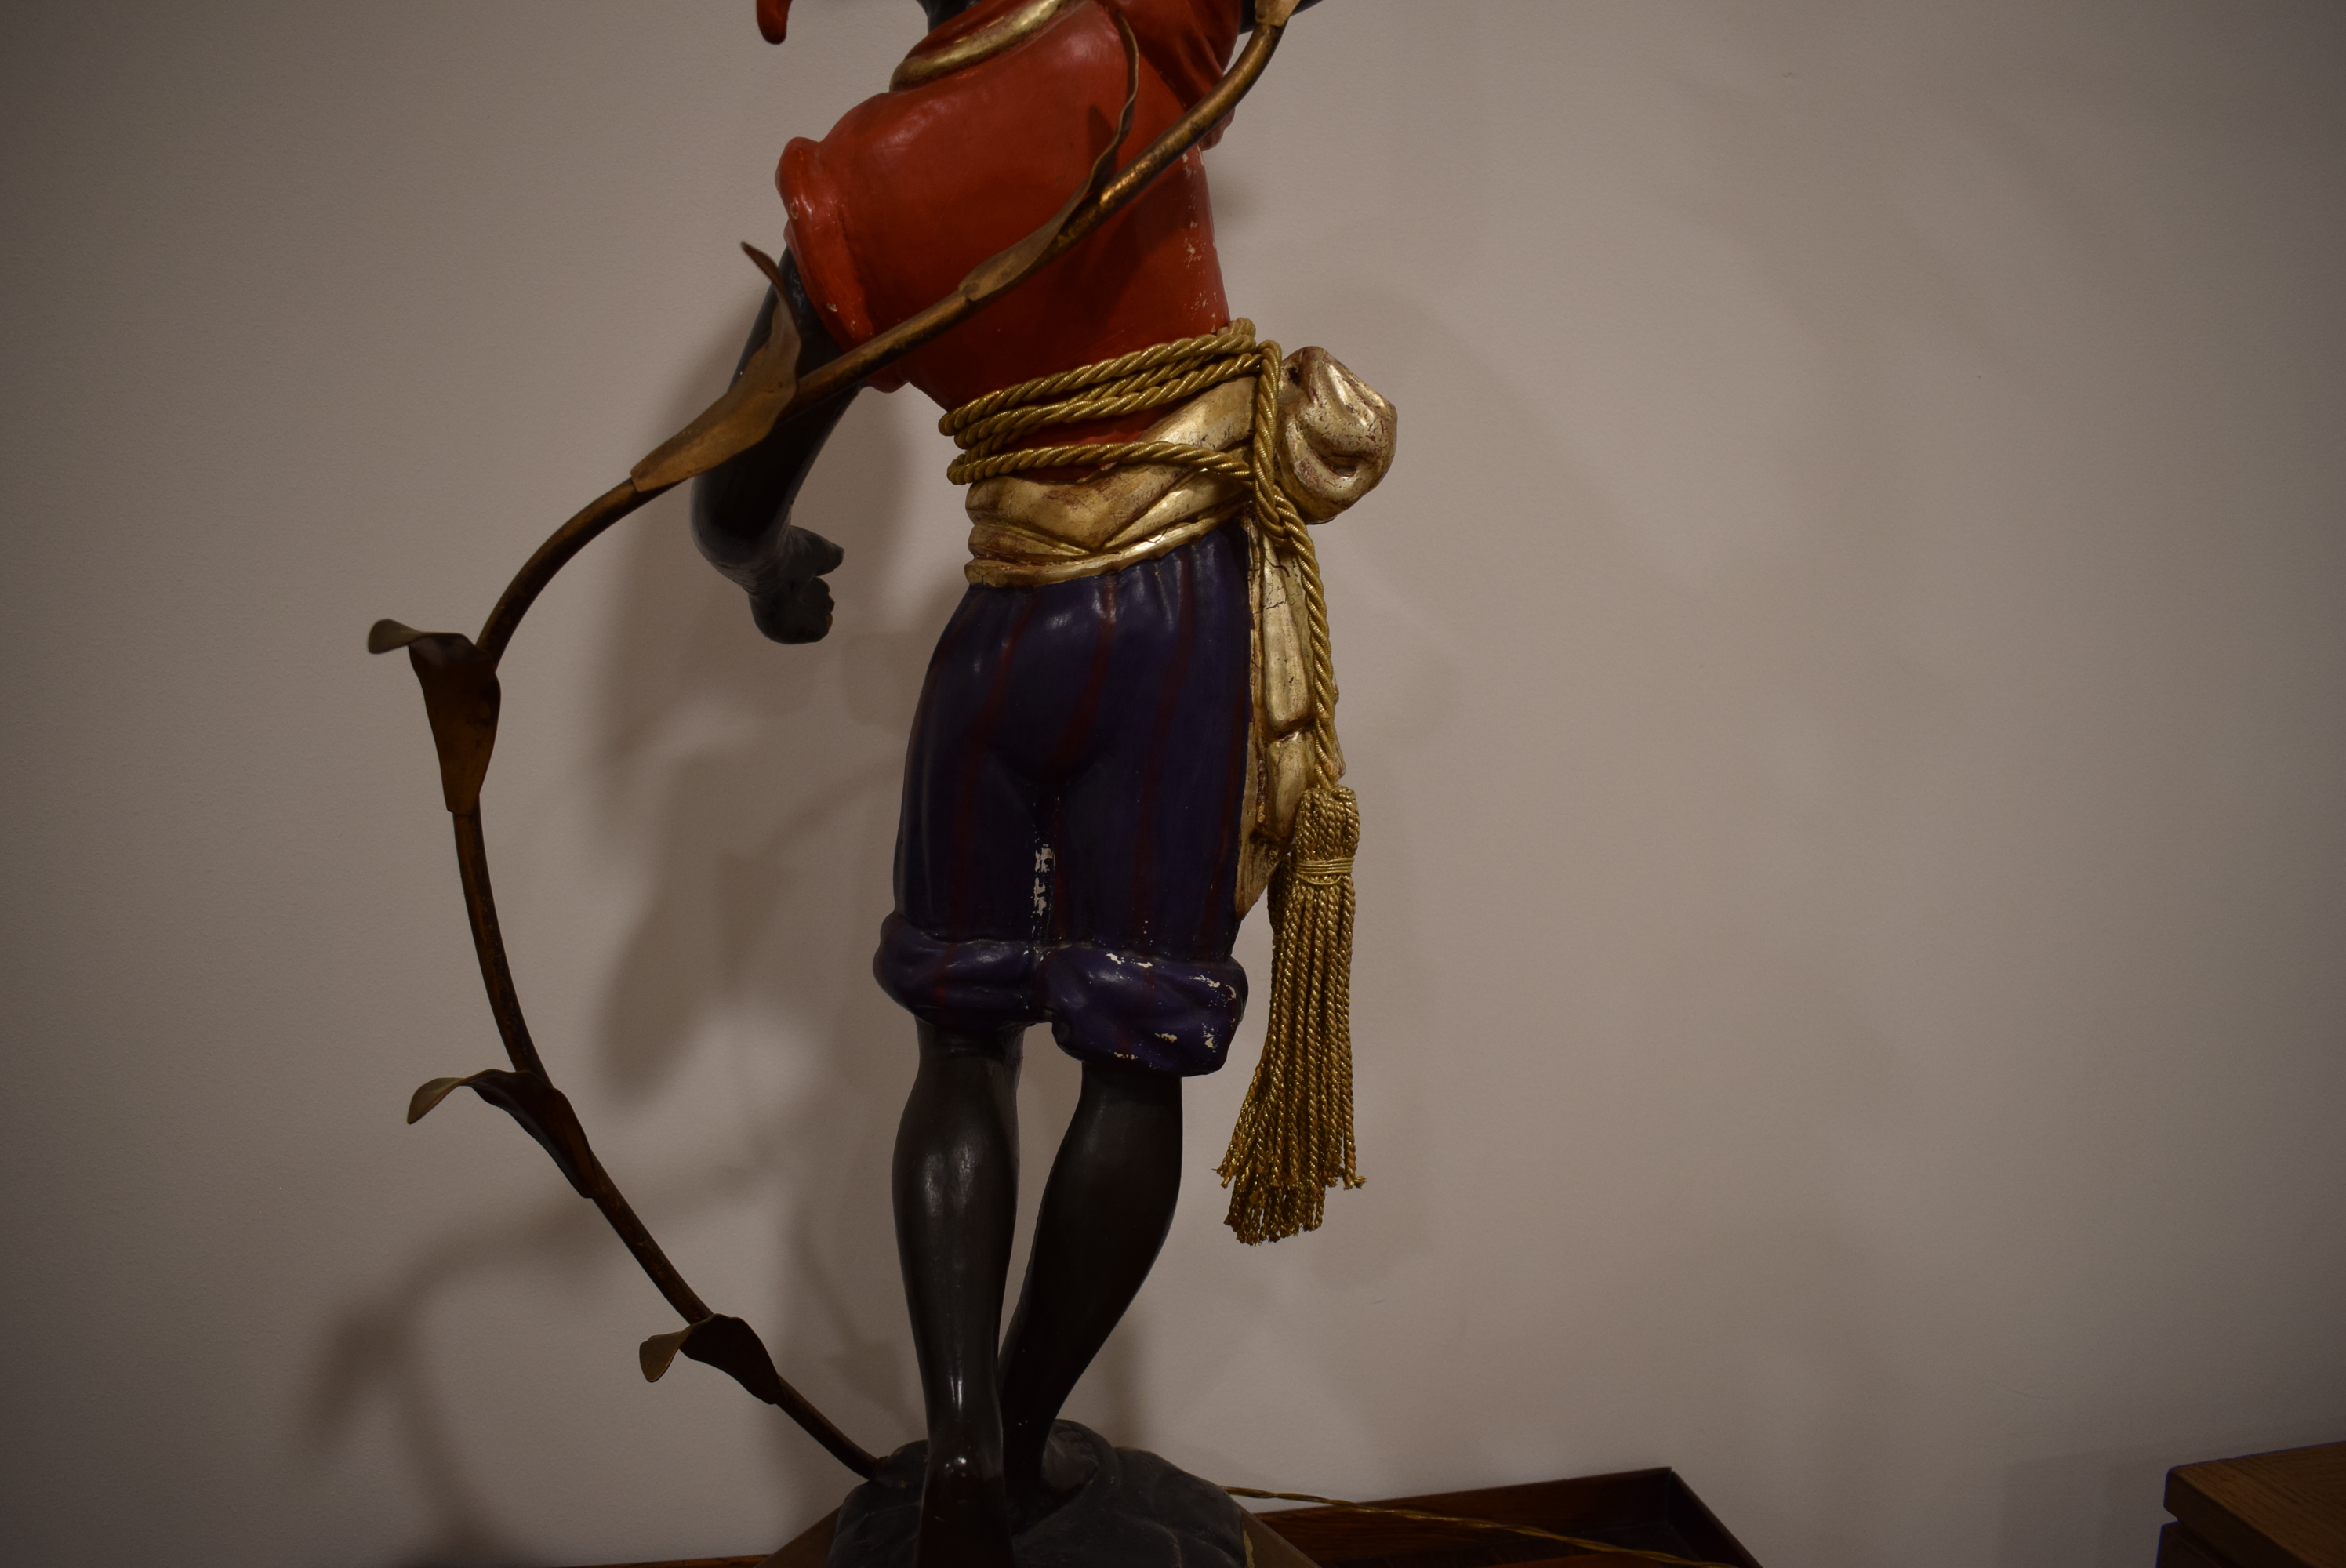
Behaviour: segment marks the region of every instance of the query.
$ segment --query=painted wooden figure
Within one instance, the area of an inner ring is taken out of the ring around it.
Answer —
[[[1269,60],[1297,0],[921,0],[929,27],[887,83],[819,141],[791,141],[780,162],[790,246],[779,263],[752,251],[772,284],[727,395],[550,537],[505,589],[477,639],[378,622],[370,649],[405,648],[424,688],[474,937],[511,1067],[429,1082],[414,1095],[411,1122],[464,1086],[517,1119],[604,1214],[687,1327],[644,1342],[643,1370],[657,1379],[678,1354],[724,1369],[867,1478],[839,1514],[832,1568],[1237,1566],[1250,1560],[1243,1514],[1219,1490],[1056,1419],[1063,1403],[1137,1292],[1168,1233],[1179,1181],[1182,1080],[1222,1065],[1249,995],[1231,946],[1244,913],[1269,891],[1275,951],[1265,1046],[1222,1170],[1240,1239],[1270,1240],[1318,1226],[1326,1188],[1353,1184],[1348,987],[1357,812],[1342,778],[1328,620],[1311,532],[1377,484],[1392,459],[1394,411],[1321,349],[1285,355],[1228,309],[1201,156]],[[748,1323],[714,1312],[689,1287],[611,1181],[528,1035],[495,912],[479,804],[501,705],[496,667],[527,608],[564,564],[619,517],[690,479],[694,538],[777,642],[823,637],[842,550],[791,518],[807,472],[857,392],[912,385],[936,401],[962,453],[947,477],[968,487],[970,585],[933,656],[907,753],[891,913],[873,963],[880,984],[913,1015],[920,1061],[893,1155],[892,1208],[926,1410],[927,1440],[883,1460],[858,1447],[787,1384]],[[1000,1326],[1016,1199],[1015,1091],[1025,1031],[1041,1023],[1083,1067],[1081,1098],[1046,1182],[1026,1278],[1005,1337]],[[789,0],[758,0],[760,30],[781,43]]]
[[[1247,1000],[1246,975],[1230,955],[1239,920],[1280,860],[1311,773],[1311,691],[1291,584],[1253,526],[1253,486],[1227,473],[1127,460],[1111,466],[1000,465],[971,484],[970,587],[935,648],[908,748],[891,914],[873,965],[881,985],[914,1017],[920,1063],[896,1144],[892,1183],[899,1249],[928,1417],[918,1563],[1009,1563],[1012,1534],[1046,1516],[1074,1476],[1046,1478],[1046,1456],[1062,1404],[1142,1284],[1168,1232],[1179,1184],[1181,1079],[1221,1066]],[[1242,0],[923,0],[931,30],[895,69],[888,90],[858,105],[821,141],[792,140],[778,170],[790,247],[743,357],[745,366],[785,310],[799,331],[801,375],[950,294],[974,267],[1018,242],[1079,186],[1127,96],[1126,28],[1139,56],[1131,142],[1152,140],[1215,86],[1252,11]],[[1204,167],[1193,148],[1119,215],[989,311],[922,348],[867,384],[914,387],[971,423],[1039,405],[1055,418],[1020,421],[1002,450],[1168,442],[1219,453],[1248,445],[1259,391],[1241,352],[1192,354],[1213,383],[1099,409],[1057,407],[1089,389],[1053,387],[1004,400],[1005,390],[1189,340],[1239,351],[1218,260]],[[748,592],[760,629],[784,643],[823,636],[841,548],[791,521],[792,501],[852,390],[792,421],[697,484],[692,524],[703,554]],[[1318,350],[1276,369],[1290,453],[1280,479],[1307,517],[1328,517],[1381,478],[1392,452],[1392,410]],[[1041,1023],[1083,1066],[1082,1095],[1046,1186],[1026,1278],[1005,1339],[999,1329],[1016,1200],[1015,1089],[1024,1032]],[[765,36],[780,42],[786,5],[760,0]]]

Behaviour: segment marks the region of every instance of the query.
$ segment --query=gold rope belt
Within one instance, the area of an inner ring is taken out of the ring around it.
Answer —
[[[1360,1186],[1353,1132],[1349,990],[1354,903],[1352,871],[1360,820],[1353,792],[1340,783],[1342,763],[1332,718],[1336,690],[1325,601],[1313,541],[1296,505],[1279,484],[1274,445],[1283,354],[1277,342],[1257,340],[1252,322],[1239,318],[1219,332],[1180,340],[1003,389],[953,409],[939,423],[962,450],[947,475],[956,484],[1045,469],[1173,465],[1223,475],[1248,489],[1250,525],[1258,547],[1273,555],[1301,587],[1317,778],[1297,809],[1292,840],[1270,887],[1274,970],[1265,1044],[1219,1175],[1233,1190],[1227,1222],[1243,1241],[1254,1244],[1319,1227],[1328,1186]],[[1067,443],[1010,450],[1012,443],[1035,432],[1081,421],[1117,417],[1173,404],[1248,376],[1256,383],[1246,453],[1167,441]]]
[[[965,485],[997,476],[1050,469],[1105,469],[1138,464],[1178,466],[1219,474],[1249,487],[1256,537],[1297,573],[1302,587],[1317,755],[1322,779],[1332,787],[1342,771],[1331,716],[1335,686],[1326,607],[1313,541],[1298,509],[1278,484],[1273,448],[1282,352],[1277,341],[1257,340],[1252,321],[1240,317],[1219,332],[1180,340],[1002,389],[963,404],[942,417],[939,426],[963,451],[946,472],[951,483]],[[1117,417],[1182,402],[1216,386],[1251,375],[1257,383],[1249,448],[1245,453],[1167,441],[1068,443],[1009,450],[1010,443],[1037,430],[1089,420]]]

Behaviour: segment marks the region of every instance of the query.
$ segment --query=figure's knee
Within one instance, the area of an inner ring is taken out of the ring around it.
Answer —
[[[1085,1094],[1105,1104],[1145,1109],[1169,1110],[1178,1115],[1182,1096],[1183,1075],[1143,1062],[1112,1058],[1084,1058],[1082,1067]]]
[[[916,1037],[922,1060],[943,1062],[970,1059],[1016,1068],[1023,1058],[1023,1040],[1026,1025],[1021,1023],[974,1029],[947,1027],[916,1019]]]

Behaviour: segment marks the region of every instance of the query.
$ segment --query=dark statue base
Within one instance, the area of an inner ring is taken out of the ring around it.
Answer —
[[[1017,1531],[1013,1548],[1020,1568],[1246,1568],[1245,1511],[1222,1490],[1142,1451],[1117,1449],[1087,1428],[1065,1420],[1056,1423],[1045,1466],[1046,1481],[1061,1492],[1057,1504]],[[872,1479],[852,1492],[839,1511],[828,1568],[912,1568],[926,1445],[915,1442],[891,1454]]]
[[[1382,1500],[1376,1506],[1541,1529],[1618,1549],[1664,1553],[1719,1568],[1760,1568],[1673,1470],[1652,1469],[1573,1480]],[[1586,1555],[1561,1542],[1434,1520],[1332,1508],[1300,1508],[1239,1517],[1253,1568],[1560,1568],[1571,1563],[1634,1561],[1608,1554]],[[1093,1509],[1138,1519],[1128,1533],[1113,1525],[1089,1544],[1074,1539],[1083,1515],[1040,1520],[1018,1544],[1021,1568],[1049,1563],[1056,1568],[1127,1568],[1127,1564],[1221,1564],[1244,1561],[1219,1533],[1209,1553],[1202,1537],[1159,1524],[1152,1537],[1146,1508],[1127,1512],[1116,1506],[1119,1492],[1144,1498],[1169,1477],[1173,1494],[1192,1500],[1208,1519],[1230,1503],[1212,1487],[1148,1455],[1116,1450],[1080,1427],[1061,1423],[1057,1430],[1081,1446],[1060,1445],[1061,1455],[1105,1456],[1117,1466],[1095,1471]],[[834,1528],[845,1537],[853,1501],[770,1556],[643,1563],[630,1568],[823,1568],[823,1564],[908,1563],[910,1519],[893,1524],[893,1555],[842,1556],[833,1552]],[[904,1510],[922,1451],[917,1445],[890,1459],[882,1481],[857,1492],[874,1501],[861,1521],[875,1526],[884,1512]],[[1054,1555],[1029,1554],[1047,1543]]]

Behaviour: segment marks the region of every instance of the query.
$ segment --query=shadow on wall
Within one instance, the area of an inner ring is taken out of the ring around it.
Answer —
[[[755,1122],[746,1156],[784,1241],[768,1341],[784,1372],[866,1446],[883,1451],[917,1433],[921,1420],[898,1293],[886,1178],[898,1105],[912,1075],[911,1026],[870,978],[871,952],[890,901],[895,816],[903,744],[933,639],[961,586],[945,581],[902,631],[875,630],[870,590],[903,542],[915,462],[891,412],[867,394],[836,431],[799,503],[798,520],[843,545],[848,559],[832,579],[840,607],[831,636],[810,647],[772,645],[755,633],[744,596],[684,543],[682,514],[628,540],[600,679],[597,839],[643,873],[647,894],[613,963],[599,1017],[597,1064],[617,1092],[648,1098],[680,1072],[690,1054],[720,1040],[746,1080],[787,1080],[786,1091],[744,1095]],[[842,1472],[788,1423],[773,1422],[772,1470],[809,1496],[842,1489]]]
[[[597,848],[641,874],[645,891],[604,983],[590,1061],[553,1064],[557,1080],[596,1071],[608,1097],[631,1109],[652,1105],[700,1053],[729,1056],[741,1115],[710,1138],[707,1156],[665,1188],[623,1176],[630,1196],[672,1237],[691,1217],[753,1204],[780,1230],[780,1277],[768,1305],[715,1299],[712,1306],[752,1317],[784,1373],[864,1445],[884,1451],[919,1433],[920,1400],[904,1330],[886,1192],[896,1113],[914,1064],[910,1023],[870,978],[870,954],[891,896],[901,759],[933,640],[964,586],[944,576],[898,629],[883,626],[874,591],[904,540],[912,485],[933,479],[891,409],[866,396],[837,431],[799,504],[800,519],[846,546],[835,628],[821,645],[784,648],[757,636],[741,593],[704,565],[687,540],[682,496],[657,504],[603,546],[622,555],[596,678],[590,820]],[[333,1442],[379,1399],[389,1407],[431,1518],[433,1543],[404,1568],[453,1568],[531,1560],[457,1458],[464,1446],[431,1382],[425,1322],[436,1298],[487,1274],[576,1274],[610,1263],[619,1247],[597,1212],[565,1195],[544,1207],[464,1228],[423,1249],[378,1294],[346,1309],[327,1337],[304,1420],[319,1442]],[[1075,1105],[1079,1076],[1038,1032],[1028,1040],[1023,1235],[1029,1234],[1040,1178]],[[838,1465],[777,1413],[761,1426],[771,1447],[760,1469],[781,1493],[818,1499],[845,1490]],[[1138,1424],[1136,1348],[1128,1333],[1110,1344],[1087,1381],[1087,1408],[1117,1428]],[[680,426],[731,368],[735,344],[712,344],[666,416]],[[678,1256],[688,1279],[708,1280],[709,1259]]]
[[[323,1346],[302,1415],[302,1429],[313,1441],[329,1445],[359,1422],[377,1400],[389,1408],[396,1438],[431,1517],[432,1545],[400,1559],[401,1568],[493,1568],[540,1560],[499,1526],[495,1501],[484,1495],[428,1374],[431,1349],[424,1326],[435,1299],[483,1276],[523,1269],[546,1278],[585,1278],[604,1267],[616,1242],[598,1212],[564,1189],[536,1207],[454,1231],[421,1251],[390,1286],[341,1315]],[[739,1196],[750,1175],[709,1174],[680,1186],[637,1193],[648,1208],[685,1214],[714,1207]]]
[[[672,497],[629,522],[602,547],[623,554],[594,701],[593,822],[598,849],[647,871],[643,900],[606,983],[590,1060],[552,1063],[558,1082],[599,1071],[608,1097],[631,1109],[648,1105],[713,1039],[738,1057],[782,1054],[786,1092],[741,1095],[748,1148],[714,1136],[708,1155],[666,1188],[623,1176],[631,1198],[671,1236],[693,1217],[758,1203],[783,1227],[782,1280],[763,1334],[783,1371],[867,1445],[885,1450],[918,1431],[919,1403],[902,1333],[885,1178],[896,1104],[911,1074],[910,1028],[869,978],[869,953],[889,896],[901,749],[933,636],[960,585],[941,582],[935,602],[898,635],[851,631],[856,590],[843,581],[839,630],[814,648],[781,648],[757,636],[740,592],[705,566],[685,537],[683,497]],[[429,1516],[431,1543],[407,1568],[529,1561],[457,1457],[463,1446],[430,1380],[426,1322],[435,1299],[486,1275],[576,1275],[611,1262],[620,1247],[598,1214],[566,1193],[547,1204],[456,1229],[421,1250],[377,1293],[345,1308],[326,1337],[310,1383],[303,1424],[320,1444],[334,1443],[379,1400],[389,1408]],[[850,573],[887,558],[904,525],[905,453],[896,423],[865,399],[835,436],[813,486],[828,501],[818,526],[847,545]],[[782,1489],[815,1497],[844,1488],[844,1472],[777,1413],[768,1472]],[[738,348],[729,331],[682,379],[664,427],[682,425],[729,372]],[[688,1278],[708,1278],[708,1258],[678,1257]],[[765,1311],[718,1299],[718,1310]]]

